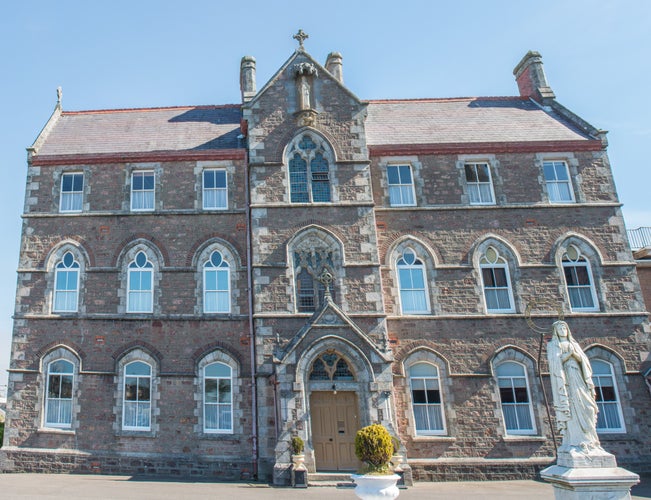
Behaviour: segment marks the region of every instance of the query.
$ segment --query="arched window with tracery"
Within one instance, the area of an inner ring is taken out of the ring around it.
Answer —
[[[222,254],[216,250],[210,254],[210,258],[203,265],[204,278],[203,282],[204,288],[204,312],[209,313],[229,313],[231,300],[230,293],[230,265],[224,260]]]
[[[309,376],[309,381],[351,381],[355,380],[355,376],[348,363],[340,354],[333,350],[329,350],[322,354],[313,362]]]
[[[428,292],[425,267],[422,260],[418,258],[416,252],[411,248],[406,248],[399,259],[396,264],[400,291],[400,302],[402,312],[406,314],[426,314],[430,312]]]
[[[53,308],[53,312],[76,312],[78,308],[80,265],[71,252],[67,251],[59,262],[55,265],[55,278]]]
[[[331,202],[330,172],[330,164],[328,150],[323,140],[318,139],[310,134],[303,134],[301,138],[290,145],[288,149],[288,160],[290,187],[290,199],[292,203]]]
[[[486,308],[487,312],[492,313],[507,313],[515,311],[509,268],[507,259],[501,255],[497,248],[493,246],[488,246],[479,261],[481,272]]]
[[[153,277],[154,267],[152,263],[148,258],[144,251],[139,251],[128,265],[128,282],[127,305],[127,312],[132,313],[149,313],[153,311]]]

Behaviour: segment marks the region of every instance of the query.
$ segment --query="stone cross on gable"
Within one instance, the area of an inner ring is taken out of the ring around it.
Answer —
[[[329,298],[331,297],[331,295],[330,286],[334,279],[332,275],[327,269],[323,269],[322,273],[321,274],[318,279],[324,286],[325,288],[325,296]]]
[[[299,29],[297,33],[298,34],[293,35],[293,38],[296,39],[299,43],[299,49],[303,49],[304,47],[304,42],[308,37],[309,39],[309,35],[305,33],[302,29]]]

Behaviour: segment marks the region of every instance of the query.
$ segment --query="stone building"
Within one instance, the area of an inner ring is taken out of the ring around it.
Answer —
[[[617,455],[618,462],[637,471],[649,469],[651,439],[649,393],[639,369],[649,352],[649,326],[607,155],[605,135],[558,103],[544,76],[540,55],[530,51],[514,69],[519,96],[404,100],[361,100],[344,84],[341,54],[331,52],[323,67],[306,51],[299,31],[299,48],[258,91],[253,57],[241,59],[241,105],[64,112],[60,102],[28,154],[26,196],[9,385],[8,422],[0,461],[5,471],[72,471],[163,474],[289,480],[289,437],[299,434],[306,442],[306,463],[310,471],[354,470],[353,436],[359,427],[379,421],[401,440],[401,450],[415,480],[530,477],[555,458],[543,392],[547,366],[538,367],[540,337],[529,325],[547,328],[562,314],[592,360],[600,410],[599,430],[604,447]]]

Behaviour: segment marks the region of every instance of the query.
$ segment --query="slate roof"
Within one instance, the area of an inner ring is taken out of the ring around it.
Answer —
[[[472,98],[368,101],[368,117],[366,122],[367,142],[368,146],[435,144],[498,143],[544,141],[586,141],[594,139],[551,111],[546,111],[530,100],[517,97],[497,98]],[[239,105],[137,109],[63,112],[52,128],[43,134],[43,140],[35,154],[42,158],[64,156],[136,153],[134,154],[206,152],[244,148],[244,142],[237,139],[240,132],[241,110]]]
[[[367,144],[371,146],[409,144],[431,144],[513,142],[544,141],[572,141],[593,139],[560,117],[544,110],[530,100],[518,97],[492,98],[472,98],[403,100],[369,101],[366,124]]]
[[[72,112],[63,112],[37,152],[37,156],[60,155],[90,155],[95,154],[200,151],[226,149],[242,147],[237,138],[240,133],[241,112],[239,104],[225,106],[204,106]]]

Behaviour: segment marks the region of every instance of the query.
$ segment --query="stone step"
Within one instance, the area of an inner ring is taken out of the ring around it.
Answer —
[[[316,473],[308,473],[308,486],[313,487],[354,487],[354,483],[352,481],[350,473],[330,472],[332,473],[322,472],[318,472]]]

